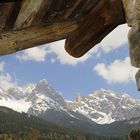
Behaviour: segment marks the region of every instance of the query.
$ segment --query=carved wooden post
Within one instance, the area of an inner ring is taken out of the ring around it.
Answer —
[[[123,0],[124,7],[125,11],[126,18],[128,25],[128,26],[132,27],[130,31],[128,36],[129,42],[130,56],[131,60],[131,64],[136,67],[139,68],[140,68],[140,0]],[[139,91],[140,89],[140,69],[139,71],[136,75],[136,79],[138,88]]]

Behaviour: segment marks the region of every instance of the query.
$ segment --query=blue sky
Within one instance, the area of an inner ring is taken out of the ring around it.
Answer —
[[[127,39],[128,28],[125,24],[116,29],[108,36],[98,45],[83,57],[79,59],[73,58],[66,53],[64,49],[64,41],[60,41],[39,47],[23,51],[13,54],[5,56],[0,57],[0,86],[6,89],[13,86],[23,85],[29,83],[37,83],[40,79],[45,79],[57,90],[62,93],[65,99],[72,100],[75,98],[77,92],[80,92],[81,95],[86,95],[96,90],[101,88],[113,90],[122,93],[126,92],[135,98],[140,98],[140,93],[136,89],[136,85],[135,81],[134,76],[137,70],[130,65],[129,53]]]

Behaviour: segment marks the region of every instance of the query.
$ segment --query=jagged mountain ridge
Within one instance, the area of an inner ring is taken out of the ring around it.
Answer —
[[[19,112],[25,112],[31,115],[39,117],[44,119],[50,122],[52,122],[60,126],[70,128],[81,131],[85,132],[85,127],[87,131],[93,132],[93,127],[95,123],[96,122],[93,122],[88,118],[79,113],[73,111],[68,108],[66,102],[61,95],[50,86],[46,80],[41,80],[38,84],[34,85],[32,89],[32,92],[25,92],[24,89],[25,87],[21,87],[9,89],[10,90],[6,91],[5,95],[7,95],[7,98],[5,99],[0,100],[0,106],[5,106],[13,109]],[[29,88],[27,85],[26,88],[27,88],[31,89],[29,84]],[[82,125],[82,130],[81,128]]]
[[[73,118],[77,120],[89,122],[91,124],[95,122],[101,124],[106,124],[111,123],[115,121],[129,120],[129,119],[137,117],[140,117],[140,101],[132,98],[129,95],[125,94],[121,95],[111,91],[102,89],[96,91],[92,93],[87,96],[79,96],[76,101],[65,101],[61,95],[53,88],[50,86],[46,80],[41,80],[38,84],[34,85],[35,84],[30,84],[25,86],[12,88],[6,91],[4,91],[1,87],[0,92],[0,106],[6,106],[20,112],[26,112],[32,115],[39,116],[45,118],[47,118],[44,116],[50,116],[48,117],[51,121],[56,120],[57,124],[59,122],[56,118],[64,120],[63,116],[64,116],[71,119],[69,121],[74,122]]]
[[[121,95],[122,94],[118,94],[112,91],[101,89],[92,93],[87,96],[80,96],[77,101],[68,102],[69,108],[71,108],[73,111],[78,112],[84,115],[97,123],[102,124],[108,124],[117,121],[128,120],[132,118],[139,117],[140,117],[140,100],[136,100],[131,97],[127,94],[126,93]]]

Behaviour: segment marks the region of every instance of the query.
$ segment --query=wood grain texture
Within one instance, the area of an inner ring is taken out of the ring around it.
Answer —
[[[48,43],[66,38],[68,34],[77,29],[77,24],[74,22],[73,21],[69,22],[55,23],[50,25],[46,24],[47,25],[41,25],[29,28],[23,29],[19,31],[15,31],[4,33],[0,35],[0,55],[3,55],[15,52],[21,50],[37,46],[42,45]]]
[[[18,16],[16,20],[14,29],[19,29],[26,28],[30,26],[31,26],[31,25],[33,21],[36,17],[39,11],[40,13],[41,11],[42,5],[46,5],[44,2],[44,0],[25,0],[22,2],[22,6],[21,8]],[[43,8],[44,10],[44,7]]]
[[[68,10],[67,11],[65,14],[65,18],[68,18],[74,16],[78,13],[79,8],[84,5],[85,1],[86,0],[79,0],[75,1],[74,5]]]
[[[6,30],[4,29],[7,28],[7,21],[9,18],[13,9],[15,3],[3,3],[5,4],[0,4],[0,31]]]
[[[86,53],[93,47],[97,44],[108,34],[115,28],[119,25],[126,22],[125,19],[124,13],[121,0],[114,0],[112,1],[106,0],[102,1],[101,0],[98,4],[84,20],[79,24],[78,29],[71,34],[70,34],[66,40],[65,48],[67,52],[71,55],[75,57],[80,57]]]

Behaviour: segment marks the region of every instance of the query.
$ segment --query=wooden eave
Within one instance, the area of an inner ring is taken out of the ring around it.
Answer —
[[[118,25],[126,22],[124,16],[121,0],[117,0],[112,2],[108,0],[103,0],[105,1],[99,0],[0,0],[0,55],[4,55],[25,49],[41,45],[62,39],[66,39],[66,43],[65,48],[68,53],[75,57],[79,57],[83,55],[98,43],[111,31]]]

